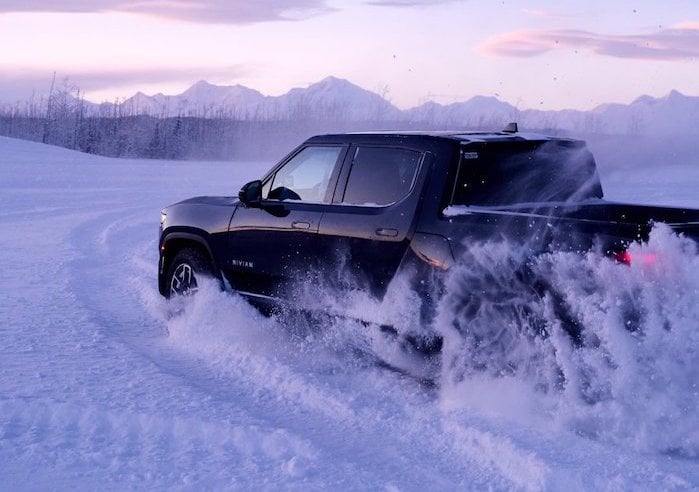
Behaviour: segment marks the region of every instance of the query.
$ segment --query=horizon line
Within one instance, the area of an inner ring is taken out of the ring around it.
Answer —
[[[498,94],[489,95],[475,94],[467,98],[447,103],[441,103],[429,98],[417,105],[404,108],[395,105],[391,100],[372,90],[367,89],[348,79],[332,75],[327,75],[321,79],[303,86],[293,86],[280,95],[265,94],[257,89],[239,83],[231,84],[218,84],[210,82],[205,79],[200,79],[190,84],[181,93],[169,94],[159,92],[152,94],[139,90],[127,97],[117,97],[112,101],[105,99],[98,102],[94,99],[83,95],[91,91],[81,89],[78,84],[69,84],[70,76],[63,77],[64,83],[63,89],[68,89],[70,96],[74,92],[83,93],[82,100],[97,106],[108,105],[121,105],[139,95],[150,98],[158,97],[173,98],[179,97],[199,84],[205,84],[218,88],[230,88],[239,87],[259,93],[263,98],[278,99],[287,96],[294,91],[309,89],[313,86],[329,80],[334,80],[347,83],[361,90],[368,92],[389,104],[397,110],[403,112],[417,109],[429,104],[434,104],[443,107],[467,103],[477,98],[493,99],[501,103],[506,104],[518,111],[559,112],[569,111],[580,112],[591,112],[606,106],[629,106],[645,98],[659,100],[667,98],[674,94],[689,98],[699,97],[683,93],[677,89],[671,89],[662,96],[655,96],[645,93],[635,97],[628,103],[613,101],[600,103],[588,109],[575,109],[568,107],[553,109],[519,108],[516,103],[512,103],[505,99],[500,99]],[[30,98],[20,99],[11,102],[7,101],[0,101],[0,106],[9,106],[19,103],[25,103],[34,99],[37,95],[41,98],[48,98],[49,94],[40,94],[33,93]],[[56,76],[55,71],[51,85],[50,93],[55,84]]]

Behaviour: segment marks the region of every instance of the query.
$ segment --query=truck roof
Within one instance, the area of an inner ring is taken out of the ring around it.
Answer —
[[[583,144],[581,140],[571,138],[524,132],[510,132],[506,131],[498,132],[472,131],[372,131],[368,132],[358,132],[318,135],[311,138],[307,141],[316,143],[344,141],[351,142],[371,142],[401,140],[444,140],[461,143],[490,142],[514,142],[521,141],[540,142],[551,141],[577,143]]]

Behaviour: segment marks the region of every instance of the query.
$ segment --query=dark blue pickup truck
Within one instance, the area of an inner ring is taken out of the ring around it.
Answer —
[[[360,289],[380,299],[397,273],[410,272],[415,286],[438,282],[439,276],[461,258],[470,243],[502,239],[520,244],[532,255],[547,251],[588,251],[595,248],[622,261],[630,261],[626,249],[631,242],[646,239],[654,222],[662,222],[696,240],[699,236],[699,210],[622,204],[605,201],[593,157],[580,140],[521,133],[512,128],[501,132],[358,133],[315,136],[301,144],[259,180],[245,184],[236,197],[196,197],[172,205],[162,210],[159,249],[159,292],[164,296],[187,293],[196,288],[196,276],[208,275],[259,305],[299,303],[300,284],[321,283],[331,289]],[[424,297],[434,296],[435,288],[421,287]]]

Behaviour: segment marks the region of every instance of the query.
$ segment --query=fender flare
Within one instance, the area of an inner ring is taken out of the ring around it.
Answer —
[[[164,233],[161,237],[159,251],[159,255],[158,284],[161,295],[164,288],[164,281],[169,263],[173,256],[168,250],[168,245],[175,241],[182,241],[191,242],[202,248],[208,256],[214,271],[218,271],[218,266],[208,241],[207,240],[208,233],[202,230],[177,230]]]

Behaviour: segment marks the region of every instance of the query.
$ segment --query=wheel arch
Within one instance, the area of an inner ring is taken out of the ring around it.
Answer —
[[[210,263],[213,272],[218,272],[218,267],[204,231],[199,232],[193,231],[175,231],[163,234],[160,244],[160,256],[158,276],[158,282],[159,292],[165,296],[165,278],[171,262],[177,252],[185,248],[190,248],[196,250],[206,258]]]

